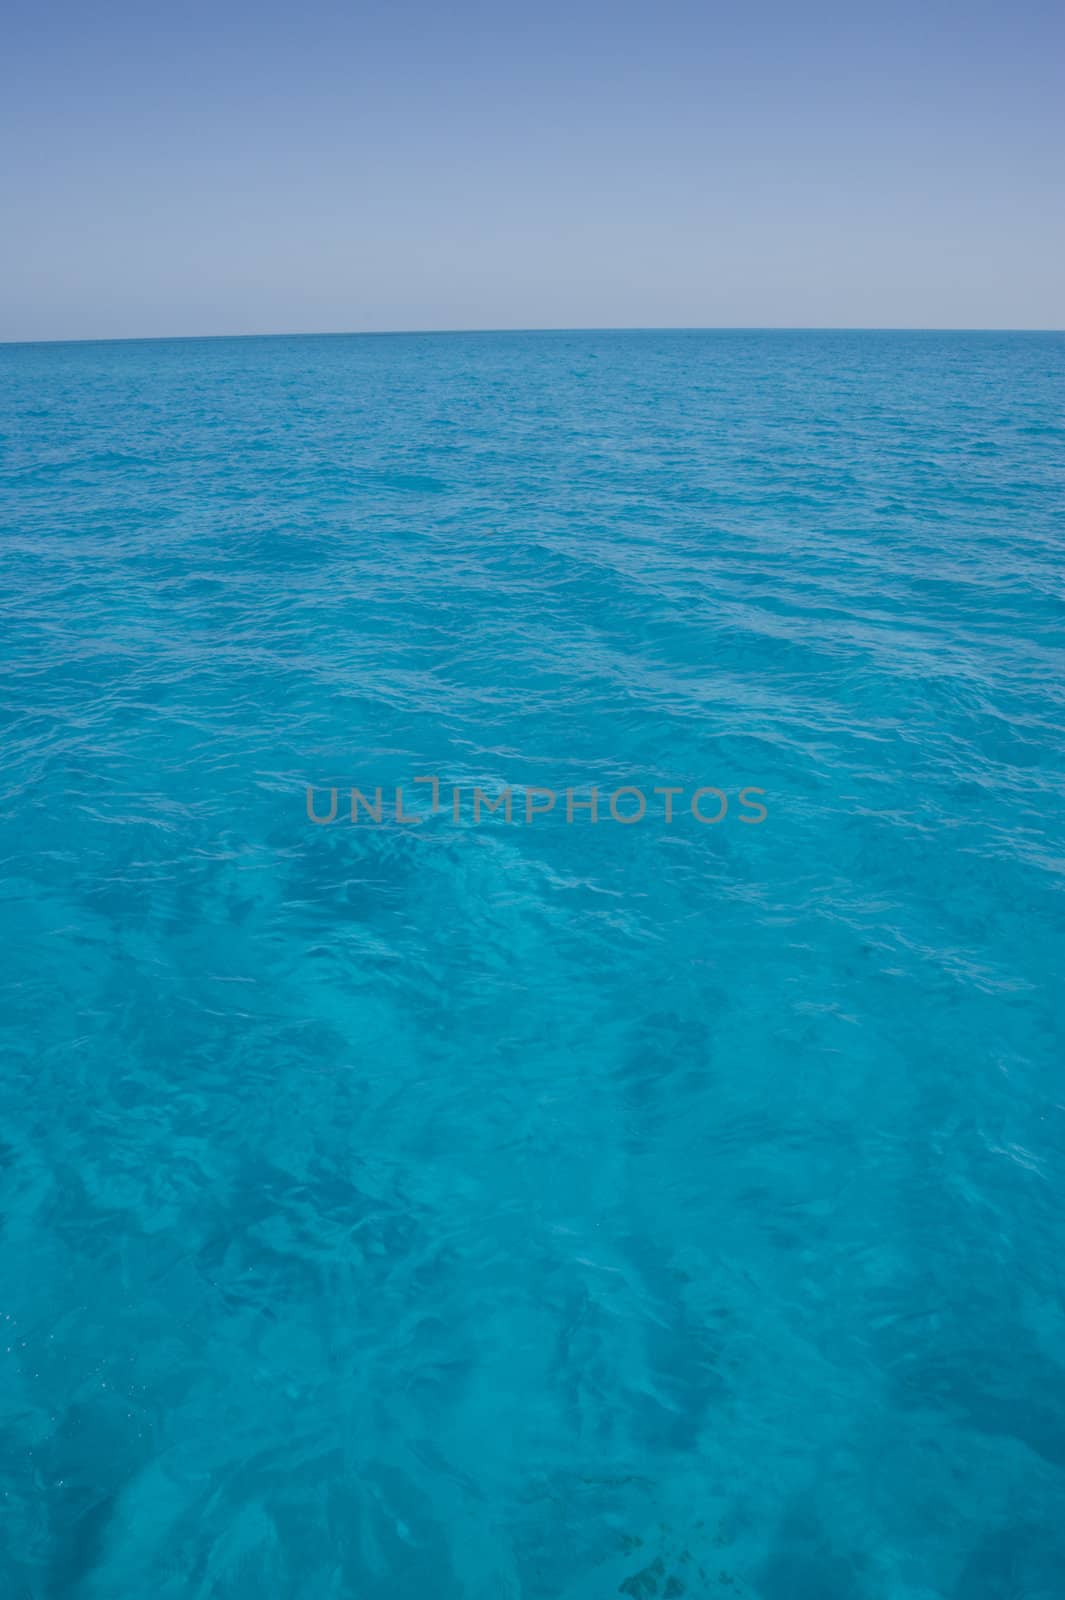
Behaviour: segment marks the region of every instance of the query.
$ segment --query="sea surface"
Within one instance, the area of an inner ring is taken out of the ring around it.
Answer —
[[[1061,1600],[1065,1586],[1065,336],[1032,334],[678,332],[263,338],[0,347],[0,1593],[4,1600],[990,1600]]]

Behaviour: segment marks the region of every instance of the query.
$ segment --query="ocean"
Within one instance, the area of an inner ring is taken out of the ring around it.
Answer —
[[[1057,1600],[1065,1593],[1065,911],[1065,335],[989,333],[554,333],[214,339],[0,347],[0,907],[0,1594],[16,1600]]]

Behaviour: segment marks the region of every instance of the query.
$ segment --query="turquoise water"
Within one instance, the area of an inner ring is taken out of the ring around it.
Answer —
[[[0,1051],[0,1594],[13,1600],[607,1600],[1061,1600],[1065,1587],[1065,1149],[1061,977],[1065,967],[1065,608],[1062,597],[1065,339],[1058,335],[673,333],[309,338],[0,348],[2,721]],[[722,791],[719,823],[691,814],[697,788]],[[382,811],[349,820],[353,785]],[[502,804],[473,821],[474,787]]]

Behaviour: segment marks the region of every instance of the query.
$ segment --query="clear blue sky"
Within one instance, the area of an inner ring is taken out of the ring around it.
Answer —
[[[796,0],[541,3],[392,3],[160,5],[9,0],[0,65],[0,340],[241,332],[567,326],[798,326],[1063,327],[1065,264],[1065,8],[1049,0],[809,4]]]

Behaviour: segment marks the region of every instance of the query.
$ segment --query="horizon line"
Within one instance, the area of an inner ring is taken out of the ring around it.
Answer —
[[[635,324],[629,325],[461,327],[457,328],[325,329],[186,334],[154,334],[40,338],[0,340],[0,348],[53,345],[110,344],[306,338],[396,338],[526,335],[709,333],[803,333],[836,334],[859,333],[896,334],[1065,334],[1065,328],[1026,326],[990,327],[783,324],[775,325],[739,325]]]

